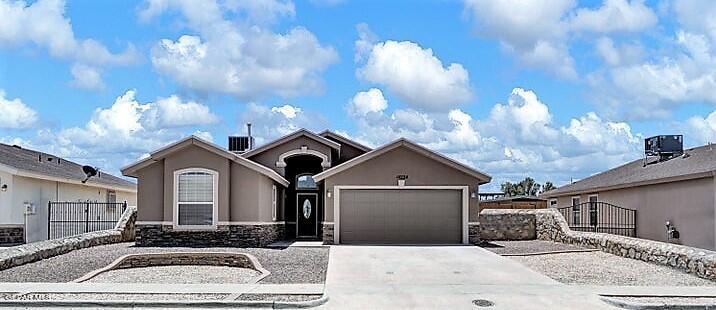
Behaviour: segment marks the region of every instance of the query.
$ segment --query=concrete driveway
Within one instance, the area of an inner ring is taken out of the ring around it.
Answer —
[[[514,261],[475,246],[331,246],[325,292],[330,300],[323,307],[334,309],[394,309],[401,308],[424,309],[477,309],[472,300],[485,299],[495,303],[490,309],[573,309],[579,307],[594,309],[610,309],[596,295],[561,284]]]

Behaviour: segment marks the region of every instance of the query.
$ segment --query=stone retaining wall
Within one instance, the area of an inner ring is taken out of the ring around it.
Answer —
[[[25,243],[24,236],[24,225],[13,225],[11,226],[0,226],[0,245],[16,245]]]
[[[96,231],[68,237],[37,242],[11,247],[0,249],[0,270],[2,270],[29,263],[52,257],[70,252],[74,250],[100,245],[130,241],[133,235],[132,231],[136,217],[136,207],[130,206],[126,210],[115,228],[110,230]]]
[[[172,225],[148,225],[142,224],[136,226],[136,246],[195,246],[218,247],[265,247],[274,242],[284,239],[285,231],[285,223],[277,223],[275,224],[247,225],[221,225],[215,230],[192,230],[188,231],[180,230],[174,230]]]
[[[656,241],[615,235],[599,233],[572,231],[563,216],[555,209],[547,209],[535,210],[485,210],[481,212],[480,217],[486,211],[487,218],[494,219],[494,215],[501,214],[501,218],[507,218],[506,223],[513,223],[515,219],[522,218],[528,221],[534,218],[535,225],[533,233],[538,240],[546,240],[595,248],[611,254],[675,268],[707,279],[716,280],[716,252],[702,249]],[[512,228],[503,228],[498,231],[505,231],[507,235],[528,228],[517,221],[518,225]]]
[[[519,212],[527,210],[509,210],[513,212],[504,212],[504,209],[486,209],[479,213],[479,238],[482,240],[532,240],[536,238],[536,218],[534,214],[527,212]]]
[[[322,226],[322,236],[323,244],[333,244],[334,242],[334,224],[332,223],[323,223]]]

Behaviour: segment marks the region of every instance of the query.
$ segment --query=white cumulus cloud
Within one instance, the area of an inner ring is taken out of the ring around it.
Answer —
[[[357,74],[363,80],[383,86],[402,101],[412,107],[427,110],[443,110],[469,101],[472,97],[468,71],[460,63],[452,63],[446,66],[434,55],[431,49],[422,47],[415,43],[407,41],[389,41],[376,43],[371,50],[364,65],[358,69]]]
[[[66,17],[65,9],[66,5],[65,0],[40,0],[30,3],[23,1],[0,0],[0,47],[9,48],[28,45],[44,49],[53,57],[74,62],[72,73],[78,87],[95,89],[101,82],[97,80],[100,75],[88,76],[86,65],[98,66],[121,65],[128,65],[136,63],[139,58],[138,51],[130,44],[123,52],[114,53],[101,43],[93,39],[79,39],[75,36],[70,19]],[[80,73],[80,69],[77,64],[84,66],[84,74]]]
[[[0,89],[0,128],[9,129],[26,129],[32,127],[37,121],[38,117],[36,111],[35,111],[26,105],[18,98],[12,99],[8,99],[4,90]]]
[[[338,60],[337,52],[331,47],[322,45],[313,33],[302,27],[295,27],[284,33],[276,33],[259,24],[251,25],[225,18],[227,10],[242,12],[254,16],[256,10],[278,10],[282,12],[272,16],[280,16],[285,15],[286,6],[264,7],[262,3],[251,1],[237,1],[234,6],[223,7],[214,1],[177,1],[173,2],[151,1],[148,7],[140,12],[140,19],[147,20],[169,10],[178,11],[187,21],[187,28],[194,33],[181,36],[177,40],[162,39],[151,51],[151,61],[156,71],[173,79],[183,86],[201,92],[217,92],[231,94],[241,99],[253,99],[275,95],[289,97],[320,92],[323,87],[321,73]]]
[[[652,10],[644,4],[644,0],[606,0],[601,7],[596,9],[582,8],[576,10],[575,15],[571,21],[571,25],[575,31],[586,31],[602,33],[619,32],[639,32],[650,28],[656,25],[657,21],[657,16]]]

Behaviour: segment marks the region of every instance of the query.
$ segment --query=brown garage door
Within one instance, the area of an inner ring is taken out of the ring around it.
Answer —
[[[344,189],[340,191],[340,205],[339,242],[347,244],[433,244],[462,243],[462,191],[445,189]]]

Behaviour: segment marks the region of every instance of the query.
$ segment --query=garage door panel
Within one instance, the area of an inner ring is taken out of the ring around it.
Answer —
[[[420,243],[462,243],[462,191],[449,189],[342,189],[340,196],[340,243],[393,243],[397,244]]]

